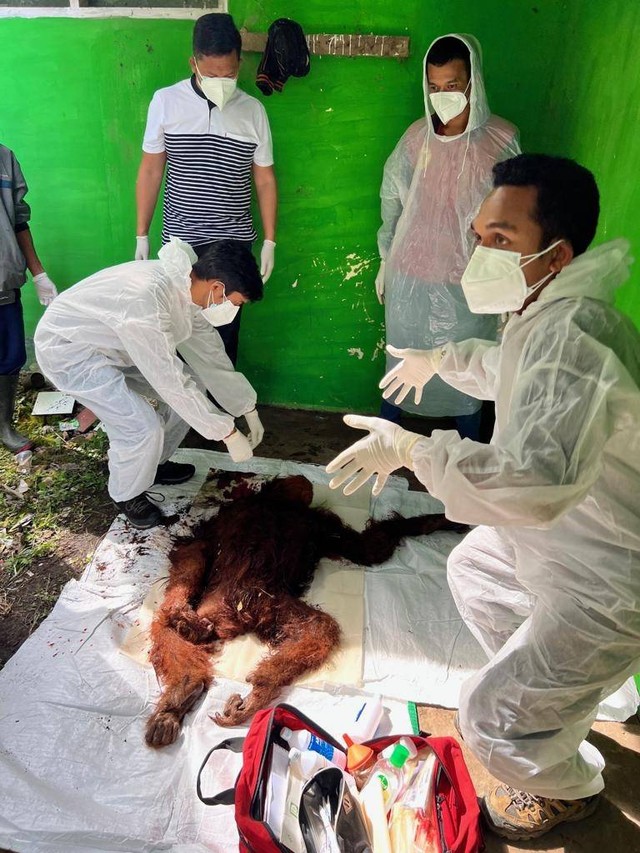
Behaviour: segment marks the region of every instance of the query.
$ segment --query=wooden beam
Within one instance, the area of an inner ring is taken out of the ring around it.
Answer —
[[[386,58],[407,58],[409,54],[409,38],[396,36],[349,34],[309,34],[306,38],[310,53],[314,55],[327,55],[351,57],[362,57],[366,56]],[[243,50],[251,52],[263,52],[266,45],[267,33],[252,33],[243,28],[241,32]]]
[[[70,5],[62,7],[10,6],[0,6],[0,19],[11,18],[83,18],[97,19],[121,17],[147,19],[184,19],[195,20],[203,14],[203,8],[177,7],[173,8],[165,7],[96,7],[82,6],[79,1],[77,5]]]

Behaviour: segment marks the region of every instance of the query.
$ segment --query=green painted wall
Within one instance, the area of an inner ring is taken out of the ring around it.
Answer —
[[[487,87],[492,108],[520,126],[523,148],[573,156],[594,170],[602,190],[603,213],[600,240],[623,234],[637,243],[635,220],[640,214],[640,197],[636,182],[640,145],[634,131],[640,102],[640,64],[632,52],[632,41],[640,20],[640,6],[611,0],[604,6],[579,0],[490,0],[408,1],[392,4],[385,0],[290,0],[286,2],[231,0],[230,9],[238,24],[264,31],[272,19],[284,15],[298,20],[308,32],[370,32],[411,36],[413,54],[408,61],[314,57],[309,77],[288,82],[283,94],[264,99],[271,120],[281,197],[276,270],[267,287],[267,298],[244,313],[241,365],[265,402],[295,406],[371,411],[377,407],[376,385],[382,371],[383,314],[372,289],[377,266],[375,234],[379,224],[378,191],[383,163],[404,128],[422,112],[420,61],[432,38],[449,31],[473,32],[483,44]],[[47,269],[56,282],[66,287],[97,269],[132,258],[135,232],[134,187],[147,104],[154,90],[187,76],[191,21],[0,20],[0,79],[6,82],[0,114],[0,139],[17,152],[30,184],[34,235]],[[619,303],[640,325],[639,266]],[[253,96],[258,55],[245,55],[241,83]],[[25,303],[30,330],[41,312],[30,292]]]
[[[556,72],[550,92],[548,148],[553,153],[567,153],[592,170],[597,178],[601,193],[601,215],[598,241],[625,235],[631,242],[636,261],[630,281],[619,291],[618,304],[640,327],[640,228],[640,134],[640,58],[637,47],[637,36],[640,31],[640,4],[609,0],[605,4],[585,1],[572,3],[563,19],[561,32],[568,36],[557,40],[565,45],[561,55],[563,73]]]

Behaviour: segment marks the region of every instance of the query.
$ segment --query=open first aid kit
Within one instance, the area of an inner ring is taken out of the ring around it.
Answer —
[[[387,735],[358,743],[345,736],[348,748],[290,705],[281,704],[257,713],[245,738],[226,739],[208,752],[197,776],[197,794],[203,803],[214,806],[234,806],[241,853],[402,853],[476,853],[482,849],[479,808],[474,788],[456,739],[445,737]],[[215,753],[221,749],[242,753],[243,765],[233,788],[207,796],[215,774]]]

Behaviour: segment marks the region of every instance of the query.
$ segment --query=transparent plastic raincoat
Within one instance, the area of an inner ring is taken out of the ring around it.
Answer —
[[[191,301],[190,272],[196,257],[191,248],[175,238],[160,250],[158,261],[136,261],[115,266],[92,275],[60,294],[45,313],[35,332],[36,357],[43,372],[56,389],[70,394],[100,417],[109,437],[109,495],[116,501],[128,500],[152,486],[157,465],[171,457],[191,426],[207,439],[220,440],[233,430],[235,418],[255,408],[257,394],[244,376],[234,370],[217,331],[201,317],[201,309]],[[223,413],[206,398],[205,387],[230,414]],[[144,398],[158,399],[159,404],[155,411]]]
[[[418,440],[412,451],[415,473],[432,494],[443,501],[449,519],[478,525],[449,556],[449,582],[462,616],[492,660],[463,686],[460,702],[461,729],[469,746],[496,778],[528,793],[571,799],[590,796],[602,789],[602,756],[585,739],[600,702],[640,669],[640,335],[631,322],[612,307],[614,289],[628,277],[628,243],[618,239],[576,257],[520,315],[510,315],[500,346],[472,340],[448,348],[439,373],[456,388],[483,399],[496,399],[496,427],[490,446],[460,439],[454,431],[435,431],[430,438]]]
[[[378,233],[379,256],[385,261],[385,318],[387,343],[402,348],[431,349],[443,343],[474,338],[493,340],[496,334],[496,317],[473,315],[469,310],[459,282],[474,247],[470,225],[482,201],[492,187],[492,168],[495,163],[520,153],[516,128],[508,122],[490,113],[482,77],[480,46],[472,36],[452,34],[468,46],[471,59],[470,117],[465,133],[449,137],[436,134],[430,108],[426,73],[423,77],[426,117],[412,124],[400,140],[385,166],[381,191],[381,209],[383,224]],[[411,394],[400,406],[408,411],[434,417],[469,415],[477,411],[481,404],[472,397],[448,386],[437,375],[426,386],[420,405],[416,406]],[[393,368],[398,361],[388,354],[386,370]]]

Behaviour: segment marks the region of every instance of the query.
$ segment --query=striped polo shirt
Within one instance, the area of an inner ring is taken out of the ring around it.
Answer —
[[[256,235],[251,216],[251,185],[252,165],[269,166],[273,164],[271,134],[265,110],[258,100],[238,89],[222,112],[202,94],[192,78],[155,92],[150,104],[142,151],[149,153],[166,152],[167,162],[163,217],[162,240],[164,244],[173,236],[179,237],[194,247],[219,239],[255,240]]]

